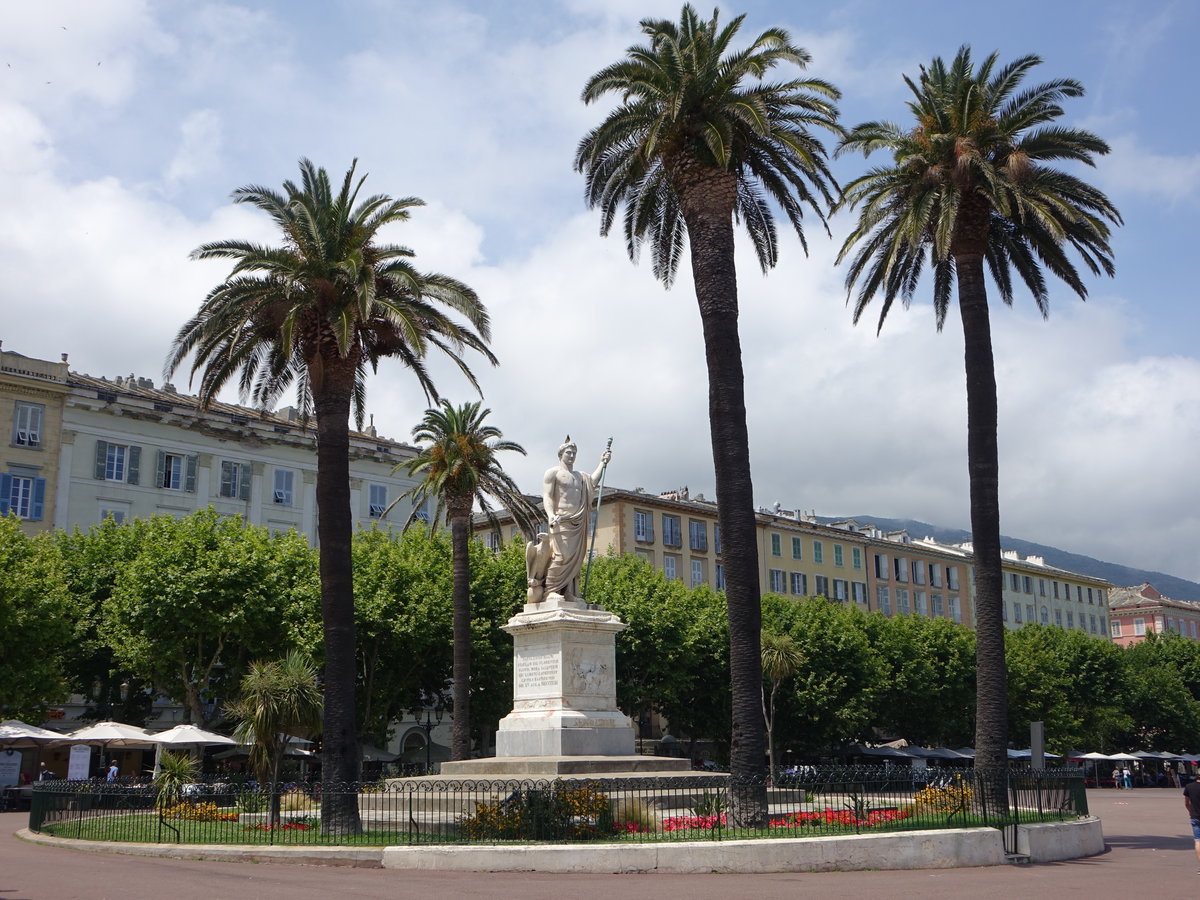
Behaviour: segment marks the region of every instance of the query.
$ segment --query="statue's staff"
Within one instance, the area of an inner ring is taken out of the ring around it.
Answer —
[[[608,461],[607,455],[611,452],[612,439],[611,435],[607,442],[604,460],[597,489],[596,510],[596,517],[592,524],[585,575],[582,594],[582,599],[587,602],[587,592],[594,551],[599,515],[604,483]]]

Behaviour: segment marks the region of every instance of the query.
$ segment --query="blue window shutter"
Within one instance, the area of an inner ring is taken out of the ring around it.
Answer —
[[[30,520],[35,521],[39,521],[43,519],[43,515],[46,485],[46,478],[36,478],[34,481],[34,489]]]
[[[130,445],[129,450],[126,483],[136,486],[139,482],[139,470],[141,449],[140,446]]]
[[[104,480],[106,472],[106,464],[108,443],[99,439],[96,443],[95,458],[95,468],[94,477],[98,480]]]
[[[186,470],[185,491],[194,493],[196,490],[196,485],[198,458],[195,454],[187,455],[186,466]]]
[[[11,474],[0,474],[0,516],[8,515],[10,511],[12,484],[12,478]]]

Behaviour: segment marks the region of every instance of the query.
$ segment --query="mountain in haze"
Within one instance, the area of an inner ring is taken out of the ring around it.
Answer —
[[[1117,587],[1136,586],[1148,581],[1162,594],[1173,599],[1200,602],[1200,583],[1159,572],[1139,569],[1110,562],[1009,536],[1002,536],[1001,542],[1003,550],[1015,550],[1023,556],[1033,555],[1043,557],[1047,564],[1074,572],[1104,579]],[[826,524],[850,518],[859,523],[872,524],[885,531],[906,530],[913,539],[928,537],[942,543],[952,544],[971,540],[971,532],[959,529],[950,529],[911,519],[894,519],[863,515],[847,517],[816,517],[820,523]]]

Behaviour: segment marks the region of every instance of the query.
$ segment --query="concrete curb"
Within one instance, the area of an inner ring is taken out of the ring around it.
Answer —
[[[651,872],[672,874],[806,872],[865,870],[908,870],[995,866],[1006,863],[1001,831],[987,827],[896,832],[882,834],[719,841],[553,845],[435,845],[361,848],[294,846],[188,845],[105,842],[47,836],[24,829],[17,832],[18,838],[40,844],[86,851],[165,858],[230,860],[433,871],[484,872],[488,871],[611,874]],[[1099,854],[1105,849],[1100,819],[1093,817],[1070,822],[1018,826],[1018,848],[1034,862],[1049,862]]]

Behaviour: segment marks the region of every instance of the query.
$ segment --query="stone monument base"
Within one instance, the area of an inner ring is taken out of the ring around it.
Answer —
[[[562,756],[494,757],[441,763],[441,777],[491,779],[520,778],[548,778],[597,775],[617,777],[660,776],[674,777],[691,773],[690,761],[686,759],[637,755],[623,756]]]

